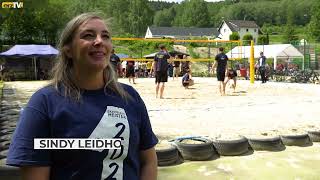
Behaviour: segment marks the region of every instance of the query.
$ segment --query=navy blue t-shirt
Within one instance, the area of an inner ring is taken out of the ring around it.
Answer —
[[[55,180],[68,180],[73,179],[90,180],[111,179],[138,180],[140,175],[140,151],[154,147],[158,140],[152,130],[148,114],[144,103],[140,96],[131,86],[123,85],[124,89],[134,98],[126,103],[121,97],[109,90],[105,94],[104,89],[84,91],[80,102],[76,102],[64,97],[52,87],[45,87],[36,92],[31,98],[21,115],[9,149],[7,160],[7,165],[18,166],[51,166],[50,179]],[[121,138],[122,148],[115,150],[35,150],[33,142],[34,138],[116,138]]]
[[[228,58],[227,55],[223,54],[225,53],[221,53],[217,55],[216,55],[215,59],[218,63],[217,67],[216,71],[217,69],[217,72],[224,72],[226,68]]]
[[[116,69],[117,71],[118,66],[120,63],[120,59],[116,54],[112,54],[110,57],[110,62],[112,65],[115,71]]]
[[[155,55],[154,60],[156,64],[156,70],[154,71],[158,72],[160,71],[162,72],[166,72],[168,68],[168,60],[170,57],[170,56],[167,52],[161,51],[159,52]]]

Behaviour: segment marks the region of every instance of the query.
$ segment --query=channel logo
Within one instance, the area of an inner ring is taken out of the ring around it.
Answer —
[[[1,5],[2,8],[15,8],[19,9],[23,8],[23,2],[2,2]]]

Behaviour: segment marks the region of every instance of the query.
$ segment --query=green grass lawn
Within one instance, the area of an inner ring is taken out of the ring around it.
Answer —
[[[283,35],[269,35],[269,40],[270,44],[281,44],[284,40]]]

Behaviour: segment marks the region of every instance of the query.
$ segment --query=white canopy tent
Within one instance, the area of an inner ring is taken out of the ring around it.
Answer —
[[[276,67],[277,63],[277,59],[281,58],[284,59],[291,59],[295,57],[299,57],[303,59],[303,62],[302,69],[304,69],[304,57],[302,53],[298,51],[295,47],[290,44],[275,44],[271,45],[255,45],[254,48],[254,58],[259,58],[260,56],[260,52],[264,52],[264,55],[268,58],[273,58],[274,60],[274,70]],[[228,58],[250,58],[250,50],[251,46],[237,46],[227,53]]]

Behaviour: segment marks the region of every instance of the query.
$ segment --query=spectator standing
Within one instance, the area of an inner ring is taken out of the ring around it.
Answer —
[[[167,74],[168,68],[168,59],[170,59],[170,56],[164,44],[159,46],[160,50],[155,56],[154,59],[153,67],[155,74],[156,92],[156,98],[158,98],[159,91],[160,89],[160,98],[163,99],[163,94],[165,86],[165,82],[167,82],[168,78],[168,72]]]
[[[122,63],[121,61],[121,69],[122,67],[121,71],[121,75],[122,77],[126,77],[126,71],[127,61],[123,61]]]
[[[129,80],[129,83],[131,83],[131,78],[134,85],[135,83],[136,85],[135,81],[135,61],[127,61],[126,68],[126,76]]]
[[[146,65],[147,71],[147,77],[152,77],[152,72],[151,74],[152,68],[152,61],[147,61]]]
[[[173,68],[174,66],[173,73],[173,80],[174,80],[176,76],[177,80],[180,74],[181,68],[180,64],[181,66],[181,62],[179,60],[179,56],[177,55],[176,54],[175,59],[173,63]]]
[[[121,73],[120,74],[121,70],[120,68],[121,64],[121,61],[119,57],[115,54],[115,50],[113,49],[112,48],[110,59],[110,64],[112,65],[113,69],[119,77]]]
[[[265,57],[263,52],[260,52],[260,57],[257,63],[257,65],[261,78],[262,83],[266,83],[267,80],[266,75],[266,57]]]

